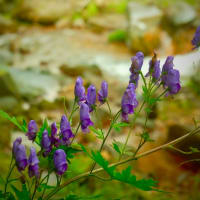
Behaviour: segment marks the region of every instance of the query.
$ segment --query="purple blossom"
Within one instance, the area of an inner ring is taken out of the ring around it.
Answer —
[[[57,129],[56,124],[54,121],[51,125],[51,143],[57,147],[59,146],[60,142],[60,140],[57,134]]]
[[[200,26],[199,26],[196,31],[194,36],[191,42],[194,47],[194,49],[200,47]]]
[[[56,173],[59,175],[65,174],[63,173],[67,170],[68,166],[66,158],[66,155],[64,151],[65,150],[59,149],[57,150],[56,150],[53,157],[55,169],[56,169]]]
[[[31,147],[30,149],[30,153],[28,161],[29,166],[28,171],[29,177],[33,177],[34,176],[39,177],[39,161],[37,156],[36,151],[34,147]]]
[[[129,83],[129,84],[122,98],[121,106],[122,108],[122,118],[124,121],[128,121],[128,115],[133,113],[134,112],[134,108],[136,108],[138,104],[138,101],[136,99],[135,89],[135,85],[133,83]]]
[[[52,149],[51,143],[51,139],[48,134],[48,131],[46,130],[45,129],[42,135],[41,145],[43,150],[43,156],[45,157],[49,154]]]
[[[101,85],[101,88],[98,93],[98,99],[101,104],[104,104],[108,95],[108,85],[106,81],[103,81]]]
[[[67,115],[63,115],[61,118],[60,127],[60,132],[62,136],[62,140],[63,144],[67,144],[69,141],[69,139],[74,137],[74,133],[73,135],[70,124],[66,116]]]
[[[86,133],[89,132],[88,126],[92,126],[93,124],[93,123],[90,118],[89,109],[88,105],[84,103],[83,102],[80,106],[80,119],[82,131]]]
[[[37,134],[38,128],[36,122],[33,120],[31,120],[28,125],[28,133],[27,131],[26,136],[28,136],[28,139],[34,141],[36,137],[36,132]]]
[[[131,58],[132,62],[131,66],[129,70],[131,72],[130,79],[129,83],[134,83],[136,86],[137,88],[139,77],[139,73],[142,67],[144,58],[144,54],[142,52],[138,52],[135,54],[137,55]]]
[[[18,144],[15,150],[15,158],[17,167],[19,171],[21,171],[25,169],[28,164],[27,157],[26,158],[26,153],[25,146],[21,144]]]
[[[78,77],[76,81],[75,87],[74,91],[75,97],[76,98],[78,102],[85,102],[86,100],[86,98],[85,89],[83,85],[83,81],[81,77]]]
[[[94,85],[90,85],[88,88],[87,95],[87,103],[89,107],[89,111],[92,112],[95,106],[96,98],[96,89]]]
[[[22,139],[23,138],[20,137],[16,138],[17,139],[13,142],[13,146],[12,151],[14,157],[16,157],[16,153],[18,145],[20,145],[22,143]]]
[[[166,82],[164,83],[165,87],[169,88],[168,89],[168,91],[166,95],[166,96],[170,95],[177,94],[181,88],[180,81],[180,75],[179,71],[175,69],[170,69],[172,70],[169,70],[166,78]]]
[[[149,64],[149,71],[146,75],[146,77],[151,75],[153,79],[153,81],[157,82],[159,80],[160,76],[160,62],[161,61],[157,60],[157,56],[154,52],[154,55],[150,61]]]

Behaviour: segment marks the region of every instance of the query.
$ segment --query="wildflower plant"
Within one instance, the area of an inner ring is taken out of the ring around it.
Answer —
[[[141,70],[142,70],[144,56],[142,52],[138,52],[132,59],[132,63],[130,67],[130,80],[121,97],[121,106],[118,111],[114,114],[109,103],[109,86],[107,82],[103,81],[98,92],[94,85],[90,85],[87,90],[87,95],[83,83],[81,76],[77,78],[74,89],[74,102],[71,111],[62,116],[60,122],[54,122],[50,124],[45,119],[40,129],[33,119],[27,125],[25,121],[21,124],[17,121],[15,117],[11,117],[3,111],[0,111],[0,115],[13,123],[22,131],[26,134],[27,138],[38,146],[37,150],[32,146],[28,152],[20,136],[13,142],[11,163],[6,178],[4,191],[0,191],[0,197],[4,199],[24,199],[31,200],[35,199],[44,200],[53,199],[58,192],[72,183],[88,177],[94,177],[98,179],[110,181],[115,180],[125,183],[144,191],[160,191],[157,184],[157,181],[151,178],[137,178],[132,172],[131,165],[121,171],[117,170],[117,166],[133,161],[157,151],[169,147],[174,148],[173,145],[194,134],[198,133],[200,129],[198,126],[191,132],[175,140],[145,152],[138,154],[139,150],[148,142],[153,142],[147,128],[148,116],[152,111],[152,107],[164,98],[177,94],[181,88],[179,71],[174,69],[173,56],[168,56],[161,70],[160,62],[157,58],[156,52],[149,62],[149,69],[148,73],[144,75]],[[121,131],[122,126],[129,129],[125,142],[121,143],[113,140],[113,149],[118,156],[115,163],[111,163],[103,157],[101,153],[106,143],[109,136],[115,131]],[[89,157],[93,162],[89,171],[83,173],[71,178],[62,178],[68,171],[72,159],[79,159],[77,153],[82,153]],[[130,137],[133,132],[136,120],[140,115],[142,111],[145,113],[145,119],[143,127],[143,131],[139,134],[140,140],[137,147],[133,153],[127,152],[127,145]],[[111,118],[109,126],[107,130],[98,127],[91,118],[92,113],[98,113],[104,103],[106,105]],[[95,149],[91,149],[81,144],[77,144],[75,140],[80,134],[95,134],[97,139],[101,141],[101,145]],[[143,99],[140,103],[136,95],[139,80],[142,80],[142,95]],[[56,174],[57,180],[57,184],[53,186],[48,185],[51,174]],[[80,115],[79,121],[75,128],[72,127],[73,116],[76,112]],[[20,173],[15,176],[20,178],[10,179],[14,168]],[[107,172],[107,178],[96,175],[103,171]],[[12,182],[19,181],[21,184],[21,188],[17,188]],[[66,196],[61,199],[69,199]],[[44,160],[46,164],[41,164]],[[74,197],[73,199],[79,199]]]

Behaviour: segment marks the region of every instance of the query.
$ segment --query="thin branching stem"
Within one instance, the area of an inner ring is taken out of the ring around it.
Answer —
[[[133,156],[118,162],[110,164],[109,167],[118,166],[126,163],[131,161],[139,159],[139,158],[147,156],[158,151],[166,148],[171,145],[174,145],[191,136],[200,132],[200,126],[194,130],[174,140],[170,142],[159,146],[144,152],[139,154],[138,156]],[[104,169],[103,168],[99,168],[94,170],[92,171],[94,172],[89,171],[81,174],[68,180],[62,184],[53,191],[50,193],[45,197],[44,196],[44,200],[48,200],[52,197],[59,191],[68,185],[85,177],[87,177],[91,175],[91,174],[95,174],[99,172],[104,171]]]

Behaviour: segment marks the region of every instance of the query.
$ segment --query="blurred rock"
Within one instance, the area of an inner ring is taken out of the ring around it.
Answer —
[[[94,28],[99,28],[101,31],[105,29],[110,30],[121,29],[123,30],[127,28],[127,21],[125,15],[119,14],[115,14],[112,13],[108,14],[103,14],[89,18],[88,23]]]
[[[13,32],[17,30],[17,26],[15,22],[14,24],[14,21],[1,15],[0,16],[0,34],[2,34],[8,32]]]
[[[21,19],[33,22],[37,22],[46,24],[50,24],[55,22],[59,19],[66,16],[71,16],[74,12],[79,11],[88,3],[88,0],[75,0],[77,1],[71,0],[22,0],[16,12],[16,16]]]
[[[197,16],[195,9],[184,1],[177,1],[173,3],[171,7],[168,8],[166,14],[168,18],[171,22],[173,24],[177,26],[186,24],[192,22]]]
[[[142,51],[146,54],[150,54],[154,50],[158,48],[161,42],[161,37],[160,39],[161,31],[159,25],[163,14],[161,10],[154,6],[146,5],[141,4],[133,2],[130,2],[128,5],[128,47],[134,51]]]
[[[60,88],[59,82],[59,78],[51,75],[49,74],[44,74],[37,72],[36,72],[29,70],[24,71],[12,68],[2,67],[0,67],[1,72],[2,71],[0,80],[2,89],[0,90],[3,96],[7,95],[8,94],[13,94],[17,96],[23,97],[30,100],[37,97],[43,98],[49,101],[54,101]]]

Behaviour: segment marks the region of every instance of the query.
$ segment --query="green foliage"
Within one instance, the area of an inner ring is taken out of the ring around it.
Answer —
[[[121,127],[126,127],[130,125],[129,123],[121,122],[113,124],[113,128],[118,132],[122,131],[121,130]]]
[[[119,142],[114,140],[113,145],[114,150],[120,154],[122,154],[123,151],[123,154],[131,156],[132,154],[133,156],[132,150],[131,152],[132,148],[132,147],[126,145],[125,150],[124,147],[124,143]]]
[[[102,130],[100,129],[95,129],[95,128],[91,126],[92,127],[89,127],[92,132],[96,134],[97,138],[101,139],[102,141],[104,138],[104,134]]]
[[[192,147],[190,147],[191,152],[194,153],[199,153],[200,151],[199,149]]]
[[[3,118],[8,120],[18,127],[21,131],[26,132],[27,132],[27,125],[25,121],[26,120],[23,120],[23,124],[22,125],[18,122],[16,118],[14,117],[8,116],[10,115],[2,110],[0,110],[0,116]]]
[[[131,168],[130,166],[121,172],[116,171],[116,166],[109,166],[109,162],[103,158],[100,152],[98,150],[97,152],[91,151],[91,155],[88,153],[84,146],[81,145],[83,150],[86,154],[90,156],[90,158],[94,160],[97,163],[110,175],[111,179],[126,183],[139,189],[146,191],[151,191],[156,190],[155,188],[157,185],[155,180],[151,179],[143,179],[137,180],[135,175],[132,175],[131,172]]]
[[[56,186],[53,186],[45,184],[40,184],[38,188],[37,189],[38,192],[40,192],[44,190],[45,188],[46,190],[56,188]]]
[[[82,197],[77,195],[71,194],[70,194],[64,199],[62,200],[90,200],[101,199],[99,198],[103,196],[102,195],[98,195],[90,196],[91,197],[86,196]]]
[[[24,200],[30,200],[30,195],[25,184],[22,184],[22,191],[18,190],[14,185],[11,185],[12,188],[15,193],[15,194],[17,198],[17,199]]]
[[[117,145],[114,141],[113,143],[113,147],[117,153],[121,154],[121,151],[118,145],[118,143]]]
[[[144,140],[146,142],[151,142],[155,141],[151,139],[148,132],[145,132],[140,135]]]
[[[8,192],[5,194],[2,192],[4,191],[0,191],[0,200],[15,200],[15,198],[12,193]]]
[[[125,42],[127,37],[127,32],[124,30],[119,30],[121,29],[117,30],[116,30],[109,34],[108,39],[109,42]]]
[[[84,11],[84,16],[87,18],[89,18],[98,14],[99,11],[97,6],[95,2],[94,1],[90,1],[90,3],[89,3]]]

